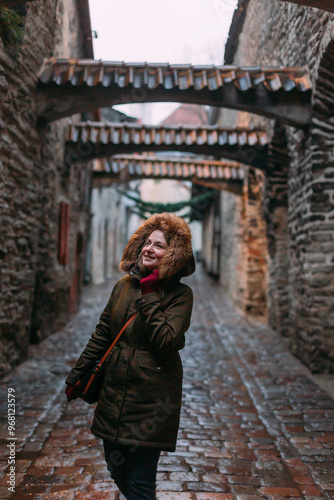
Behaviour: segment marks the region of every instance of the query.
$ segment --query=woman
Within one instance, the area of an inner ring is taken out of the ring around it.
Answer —
[[[185,333],[189,327],[193,301],[192,289],[180,282],[180,277],[191,275],[196,269],[192,250],[190,229],[183,219],[168,213],[154,215],[144,222],[128,241],[119,268],[129,273],[117,282],[88,344],[66,380],[67,385],[66,393],[69,401],[77,397],[74,385],[80,378],[86,366],[103,355],[129,317],[138,311],[136,318],[126,329],[105,362],[105,376],[91,429],[93,434],[103,439],[106,462],[112,477],[127,500],[154,500],[157,465],[161,450],[174,452],[179,424],[182,389],[182,365],[178,351],[185,346]]]

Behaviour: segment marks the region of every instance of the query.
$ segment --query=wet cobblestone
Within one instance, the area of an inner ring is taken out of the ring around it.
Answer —
[[[285,499],[302,500],[334,499],[334,402],[315,382],[305,367],[289,353],[286,341],[274,333],[263,324],[247,320],[235,310],[218,285],[200,270],[187,281],[194,289],[195,305],[191,328],[187,334],[187,346],[181,353],[184,366],[184,385],[183,408],[177,449],[175,453],[163,453],[159,463],[157,487],[157,500],[276,500]],[[64,392],[64,379],[85,345],[118,275],[114,279],[100,286],[85,288],[82,309],[63,330],[56,333],[39,345],[31,346],[28,359],[1,381],[1,453],[0,498],[64,499],[68,500],[101,499],[117,500],[121,498],[105,466],[101,440],[94,437],[89,431],[94,409],[79,400],[67,404]],[[7,387],[13,387],[16,392],[16,493],[8,492]]]

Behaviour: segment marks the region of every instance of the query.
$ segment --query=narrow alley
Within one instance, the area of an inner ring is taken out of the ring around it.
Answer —
[[[221,286],[206,275],[199,265],[196,274],[185,280],[194,290],[194,311],[186,345],[181,353],[184,366],[184,390],[182,416],[176,453],[163,452],[158,464],[157,500],[213,500],[300,499],[311,500],[334,498],[334,401],[317,385],[307,369],[290,353],[286,341],[263,324],[251,321],[240,315],[222,291]],[[8,389],[15,389],[16,407],[16,480],[15,494],[8,490],[8,471],[7,460],[11,449],[4,443],[1,461],[5,467],[2,473],[0,499],[102,499],[117,500],[121,498],[115,485],[110,479],[104,460],[101,441],[93,436],[89,430],[94,408],[79,400],[66,403],[64,379],[85,345],[114,284],[121,274],[115,273],[114,279],[85,289],[81,309],[65,328],[36,345],[30,346],[28,359],[3,379],[1,389],[1,413],[6,416]],[[2,421],[3,435],[7,430],[7,419]]]
[[[334,499],[334,0],[227,0],[106,2],[102,0],[0,0],[0,254],[1,272],[0,311],[0,499],[125,500],[153,499],[157,489],[157,500],[307,500]],[[100,355],[106,362],[105,380],[91,433],[95,407],[76,398],[85,368]],[[182,366],[175,350],[182,348],[191,313],[191,291],[177,282],[183,276],[194,292],[194,310],[181,354],[184,369],[183,402],[179,428]],[[71,372],[104,311],[93,340],[75,369]],[[120,284],[105,308],[115,283],[123,276],[119,269],[132,275]],[[115,483],[107,470],[102,438],[106,439],[105,452]],[[109,344],[110,339],[118,340],[124,326],[125,334],[117,346]],[[121,463],[115,463],[114,453],[121,453]]]

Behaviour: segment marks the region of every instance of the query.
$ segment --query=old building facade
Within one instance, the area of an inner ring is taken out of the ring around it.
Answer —
[[[334,372],[334,183],[334,124],[333,120],[334,90],[334,15],[326,11],[274,0],[239,0],[239,12],[234,18],[226,48],[225,63],[240,66],[281,66],[285,67],[308,66],[313,87],[311,123],[304,129],[293,128],[283,120],[270,120],[254,115],[226,110],[220,112],[218,123],[227,126],[264,126],[271,140],[272,160],[265,173],[250,168],[253,179],[249,183],[259,189],[258,196],[243,210],[239,199],[229,193],[222,193],[220,208],[222,234],[221,238],[220,277],[222,283],[243,310],[252,312],[252,294],[265,314],[267,306],[269,324],[281,334],[290,338],[292,350],[315,372]]]
[[[25,357],[29,343],[36,342],[48,335],[69,319],[70,311],[75,311],[83,278],[84,250],[89,219],[90,175],[90,164],[82,168],[82,163],[70,168],[66,164],[64,144],[67,119],[50,124],[38,120],[36,101],[37,76],[44,59],[51,56],[64,57],[93,57],[88,4],[86,0],[35,0],[27,2],[14,2],[21,5],[23,40],[14,48],[3,35],[0,41],[0,145],[1,195],[1,238],[0,371],[1,376]]]

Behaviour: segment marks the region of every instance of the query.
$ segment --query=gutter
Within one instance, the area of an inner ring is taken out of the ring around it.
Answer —
[[[79,16],[81,29],[83,37],[83,41],[84,57],[88,59],[94,59],[94,55],[92,37],[92,31],[90,13],[89,4],[89,0],[77,0]]]
[[[250,0],[238,0],[238,5],[234,12],[229,32],[227,41],[225,46],[224,61],[224,65],[232,65],[238,46],[239,36],[242,31],[246,16],[247,12],[248,5]]]

